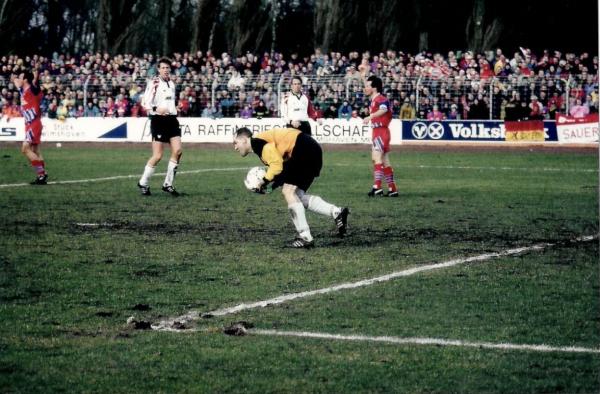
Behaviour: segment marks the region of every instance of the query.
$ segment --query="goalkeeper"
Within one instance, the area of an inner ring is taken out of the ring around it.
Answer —
[[[234,148],[243,157],[247,156],[250,152],[254,152],[268,168],[261,185],[255,191],[263,194],[267,185],[273,181],[273,189],[282,186],[282,193],[287,203],[291,218],[297,232],[297,236],[290,246],[297,248],[309,248],[315,246],[305,214],[305,209],[334,218],[338,233],[342,237],[346,234],[349,209],[338,207],[327,202],[318,196],[307,194],[308,190],[315,178],[319,176],[322,166],[322,151],[320,145],[311,137],[291,128],[273,129],[262,132],[253,137],[251,132],[248,128],[244,127],[237,130],[234,139]]]

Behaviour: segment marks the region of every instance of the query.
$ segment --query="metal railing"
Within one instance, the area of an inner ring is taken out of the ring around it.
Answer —
[[[558,76],[532,76],[516,75],[483,79],[478,77],[470,78],[465,75],[436,78],[426,76],[412,77],[388,74],[383,76],[384,90],[395,113],[404,102],[410,103],[414,108],[417,117],[422,118],[436,106],[444,112],[454,105],[462,109],[461,117],[466,117],[471,106],[480,100],[488,119],[500,119],[503,115],[503,109],[513,96],[528,104],[532,96],[537,96],[544,104],[553,96],[560,98],[561,108],[556,109],[562,112],[569,111],[572,89],[581,89],[586,82],[586,77],[575,75],[565,79]],[[272,115],[277,117],[282,95],[289,89],[290,76],[283,74],[236,75],[228,73],[215,73],[204,75],[174,76],[178,98],[188,98],[192,108],[189,116],[201,116],[204,109],[209,107],[227,117],[235,117],[246,104],[253,108],[261,99]],[[41,81],[43,87],[50,92],[49,99],[63,100],[69,98],[84,105],[90,100],[100,105],[110,97],[115,100],[125,96],[133,105],[141,99],[147,80],[138,76],[125,75],[119,76],[88,75],[77,78],[52,77]],[[305,92],[311,96],[313,102],[323,110],[332,105],[338,107],[344,100],[358,110],[368,102],[363,92],[363,81],[359,74],[329,75],[325,74],[302,76]]]

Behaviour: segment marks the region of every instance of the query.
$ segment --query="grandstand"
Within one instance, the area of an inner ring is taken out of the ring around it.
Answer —
[[[394,115],[398,117],[403,105],[411,107],[416,118],[425,120],[436,104],[447,119],[489,119],[502,120],[507,117],[507,108],[519,107],[523,101],[527,107],[535,96],[542,105],[545,119],[554,119],[556,112],[567,113],[579,98],[591,113],[598,113],[598,56],[546,51],[538,55],[525,49],[506,57],[501,50],[477,54],[451,51],[445,56],[425,52],[414,55],[397,51],[389,51],[375,55],[365,52],[360,56],[355,52],[345,55],[338,53],[323,54],[319,52],[304,58],[285,59],[282,54],[247,55],[235,58],[225,53],[217,57],[210,53],[177,53],[173,55],[173,71],[176,75],[181,115],[199,117],[240,117],[242,109],[247,105],[256,113],[261,100],[266,108],[259,110],[260,116],[277,116],[279,97],[288,89],[290,76],[301,75],[305,82],[305,87],[314,102],[323,112],[330,107],[336,111],[344,100],[348,101],[358,117],[366,102],[362,90],[362,77],[371,73],[381,76],[384,82],[384,90],[392,102]],[[89,54],[70,56],[56,54],[50,58],[38,55],[21,57],[13,55],[0,58],[0,89],[2,114],[13,115],[18,104],[16,90],[10,82],[10,75],[24,67],[39,65],[41,72],[41,83],[45,94],[42,109],[49,118],[93,116],[114,117],[145,116],[140,104],[146,79],[153,75],[156,56]]]

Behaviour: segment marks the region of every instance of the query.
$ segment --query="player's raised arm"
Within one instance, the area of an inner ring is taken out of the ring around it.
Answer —
[[[40,93],[41,89],[39,82],[39,72],[37,68],[34,68],[31,72],[32,76],[31,87],[32,92],[36,95]]]

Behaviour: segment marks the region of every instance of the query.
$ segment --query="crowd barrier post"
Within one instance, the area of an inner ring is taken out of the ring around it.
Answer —
[[[494,104],[493,93],[493,89],[495,81],[495,78],[491,78],[493,79],[490,79],[489,90],[489,120],[492,120],[493,118],[493,110]]]
[[[282,74],[278,82],[277,87],[277,106],[279,113],[280,115],[281,113],[281,107],[280,109],[281,103],[281,91],[284,78],[283,74]]]
[[[415,112],[418,116],[419,112],[420,100],[420,96],[419,91],[420,93],[420,88],[422,77],[423,76],[419,76],[419,77],[416,84],[415,92],[416,96],[415,108]]]
[[[565,93],[566,95],[565,100],[566,110],[566,114],[570,114],[570,92],[573,79],[571,75],[569,75],[569,79],[566,81],[561,79],[561,81],[564,81],[566,85]]]
[[[84,83],[83,88],[83,94],[84,92],[83,101],[83,106],[85,110],[87,107],[87,99],[88,95],[87,92],[88,88],[88,84],[90,80],[90,75],[88,75]]]
[[[214,110],[216,101],[215,100],[216,89],[218,85],[218,79],[216,78],[212,80],[214,81],[213,82],[211,86],[211,102],[212,110],[213,108]]]
[[[347,78],[346,83],[346,87],[345,85],[346,91],[346,96],[345,94],[346,100],[350,100],[350,90],[351,78]]]

